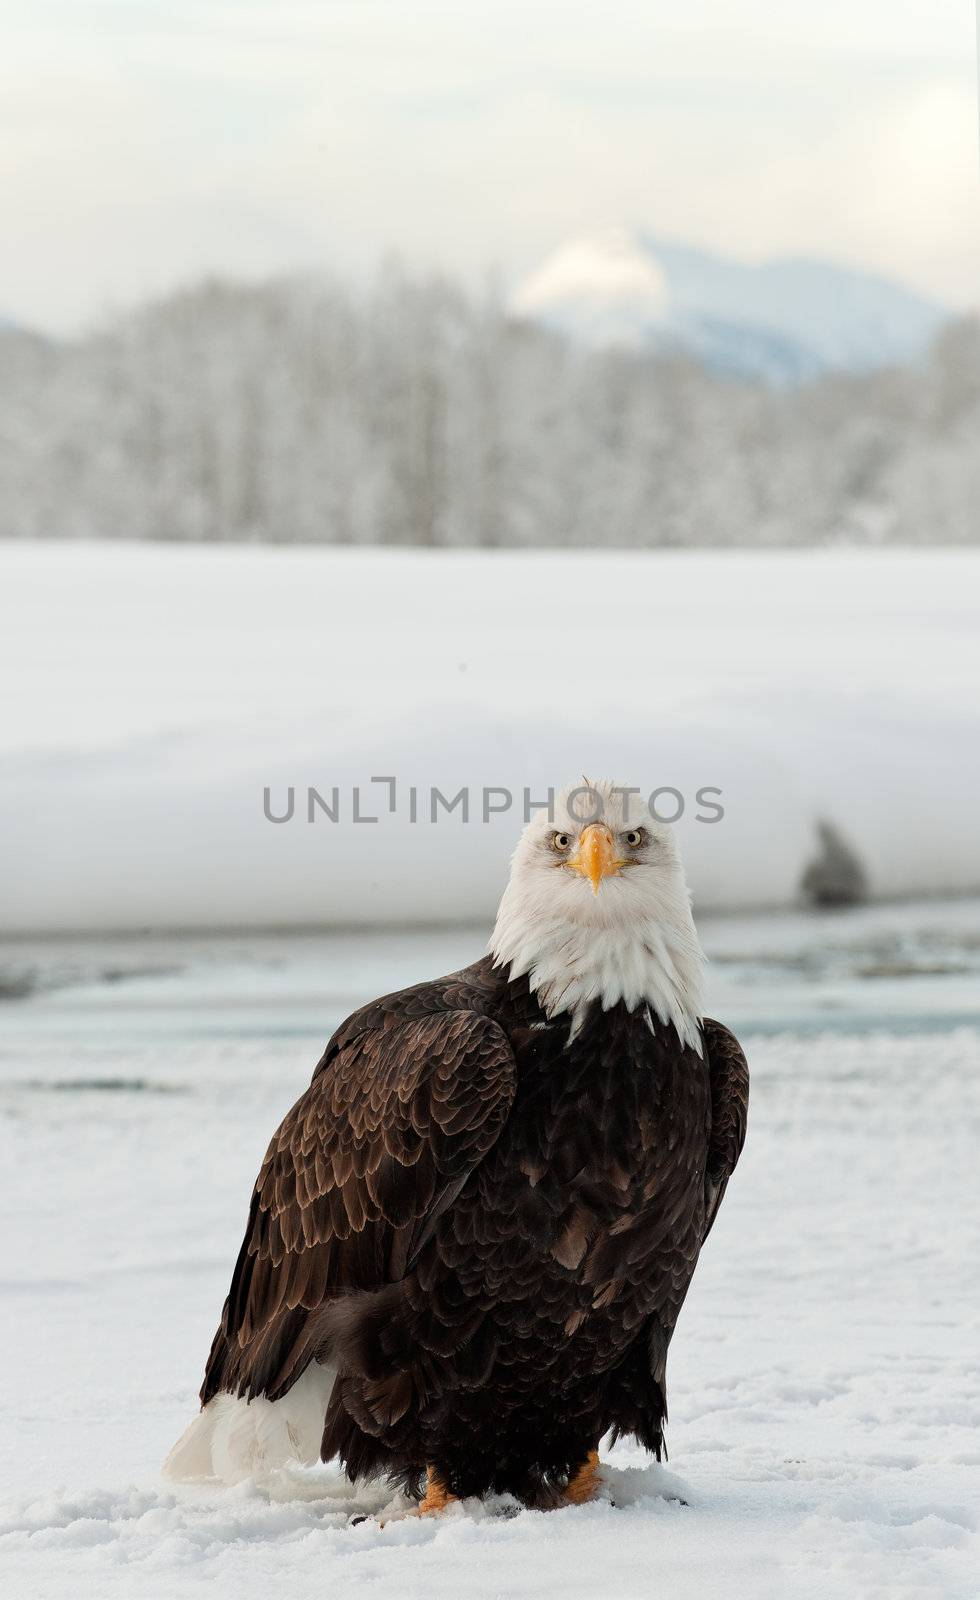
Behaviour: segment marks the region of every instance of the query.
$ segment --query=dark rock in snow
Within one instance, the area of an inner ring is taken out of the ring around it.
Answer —
[[[868,885],[866,872],[857,854],[831,822],[823,819],[817,821],[818,853],[803,871],[800,886],[803,897],[812,905],[818,907],[838,907],[856,905],[867,899]]]

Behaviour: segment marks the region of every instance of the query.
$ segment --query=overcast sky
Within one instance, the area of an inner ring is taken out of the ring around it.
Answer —
[[[349,274],[369,272],[386,251],[478,278],[495,266],[512,282],[566,236],[619,220],[752,260],[775,254],[816,254],[889,273],[954,306],[980,302],[980,223],[974,10],[967,0],[492,0],[0,0],[0,189],[4,242],[0,258],[0,315],[60,330],[211,269],[247,275],[327,263]]]

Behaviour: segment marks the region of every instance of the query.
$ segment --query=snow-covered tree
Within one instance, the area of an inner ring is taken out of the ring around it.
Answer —
[[[808,544],[828,540],[963,543],[980,539],[980,324],[969,319],[950,325],[920,366],[859,375],[834,374],[781,390],[713,375],[687,356],[578,348],[542,327],[508,318],[496,287],[472,297],[444,280],[416,280],[390,265],[365,293],[308,277],[252,286],[212,280],[111,320],[85,338],[62,343],[0,330],[0,535],[447,545],[637,546]]]

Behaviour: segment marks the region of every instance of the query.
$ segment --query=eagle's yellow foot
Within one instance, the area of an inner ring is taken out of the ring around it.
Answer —
[[[431,1465],[427,1470],[425,1493],[418,1506],[418,1515],[423,1516],[437,1514],[445,1510],[447,1506],[457,1499],[445,1486],[438,1477]]]
[[[591,1450],[585,1460],[572,1476],[563,1493],[563,1500],[565,1504],[579,1505],[595,1499],[599,1494],[601,1483],[598,1450]]]

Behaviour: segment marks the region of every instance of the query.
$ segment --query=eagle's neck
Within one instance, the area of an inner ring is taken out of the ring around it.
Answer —
[[[510,978],[525,977],[549,1018],[570,1012],[573,1033],[577,1031],[589,1006],[597,1000],[605,1011],[622,1002],[632,1011],[646,1005],[664,1025],[673,1024],[682,1043],[701,1053],[703,958],[685,890],[662,907],[658,915],[639,924],[595,926],[528,916],[527,910],[504,894],[489,947],[496,965],[508,967]]]

